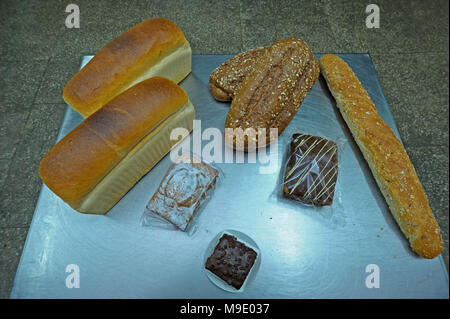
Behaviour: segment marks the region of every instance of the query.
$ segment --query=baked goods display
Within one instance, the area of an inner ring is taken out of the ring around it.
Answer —
[[[195,110],[186,92],[177,84],[191,72],[191,48],[181,30],[172,22],[162,17],[144,21],[117,37],[98,52],[92,60],[67,83],[63,95],[66,102],[85,117],[84,121],[59,141],[43,158],[39,167],[39,174],[45,184],[58,196],[79,213],[105,214],[180,141],[169,138],[173,129],[182,128],[192,132]],[[225,129],[235,130],[231,135],[225,131],[224,141],[235,149],[249,150],[265,146],[280,136],[296,114],[322,71],[322,73],[345,121],[369,166],[377,183],[387,202],[393,216],[415,252],[425,258],[434,258],[442,252],[443,246],[440,230],[414,168],[403,146],[392,130],[378,115],[376,107],[352,70],[343,60],[334,55],[326,54],[318,61],[306,43],[296,38],[290,38],[238,54],[215,69],[209,77],[209,90],[216,100],[231,103],[225,122]],[[338,165],[338,148],[335,142],[322,137],[296,132],[291,139],[282,182],[277,188],[285,198],[316,206],[333,206],[336,184],[340,173]],[[202,162],[181,162],[171,166],[146,206],[147,210],[186,232],[216,185],[220,174],[218,169]],[[259,266],[259,253],[232,235],[223,234],[203,267],[236,289],[241,289],[255,263]],[[238,140],[236,130],[244,132],[244,139]],[[254,129],[257,133],[252,136],[245,133],[247,129]],[[272,135],[270,129],[276,129],[277,133]]]
[[[411,162],[402,144],[391,129],[378,114],[375,106],[365,89],[351,69],[342,59],[335,55],[327,54],[320,59],[320,66],[329,88],[345,121],[370,168],[375,179],[389,206],[391,212],[403,233],[408,239],[413,250],[419,255],[425,258],[434,258],[442,252],[443,244],[439,226],[429,205],[428,199]]]
[[[283,190],[283,195],[288,198],[303,202],[309,204],[320,206],[327,206],[332,205],[338,174],[338,149],[336,144],[332,141],[319,137],[303,134],[294,134],[291,140],[289,154],[284,175]]]
[[[206,261],[205,268],[235,288],[240,289],[244,283],[256,260],[257,256],[257,252],[243,243],[238,241],[236,237],[228,234],[223,234],[219,240],[213,252]]]
[[[244,131],[249,128],[254,130],[265,129],[265,137],[263,132],[250,137],[244,136],[243,144],[232,134],[225,134],[225,141],[234,147],[245,149],[264,146],[280,135],[299,109],[304,99],[319,76],[319,66],[317,60],[307,45],[302,41],[296,38],[291,38],[277,41],[264,50],[255,61],[251,71],[246,75],[235,94],[226,119],[225,128],[240,129]],[[278,132],[275,136],[269,133],[271,128],[276,128]]]
[[[139,83],[116,97],[70,132],[55,145],[42,160],[39,167],[39,173],[44,183],[56,194],[76,210],[83,213],[104,214],[145,174],[166,154],[177,141],[170,139],[171,130],[180,127],[192,131],[195,110],[185,91],[172,81],[161,77],[154,77]]]
[[[152,213],[156,214],[168,221],[181,230],[185,231],[195,214],[199,209],[208,192],[214,187],[219,174],[218,170],[204,163],[197,163],[191,162],[187,163],[181,162],[172,166],[166,174],[157,190],[147,205],[147,209]]]
[[[192,54],[191,47],[180,29],[171,21],[164,18],[154,18],[143,21],[119,36],[107,44],[66,84],[63,94],[64,100],[83,116],[88,117],[113,98],[134,85],[146,79],[157,76],[165,77],[177,83],[186,77],[191,71],[191,58]]]

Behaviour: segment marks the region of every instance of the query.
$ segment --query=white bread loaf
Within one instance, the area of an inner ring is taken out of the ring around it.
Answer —
[[[39,167],[39,173],[44,183],[56,194],[76,210],[83,213],[104,214],[119,201],[134,184],[144,175],[166,154],[177,141],[170,140],[170,133],[173,128],[182,127],[192,131],[195,111],[184,90],[170,80],[160,77],[155,77],[139,83],[116,97],[70,132],[55,145],[42,160]]]
[[[374,177],[381,191],[384,196],[392,214],[403,233],[408,239],[413,250],[419,255],[425,258],[434,258],[442,252],[443,244],[439,226],[429,205],[428,199],[411,162],[402,144],[391,129],[380,117],[374,104],[358,79],[349,66],[340,58],[331,54],[326,54],[320,60],[320,67],[323,75],[343,117],[371,170]]]
[[[114,97],[139,82],[155,76],[161,76],[169,79],[177,83],[184,79],[191,71],[191,62],[192,52],[189,44],[182,32],[173,22],[164,18],[153,18],[140,23],[122,34],[107,44],[66,84],[63,94],[64,100],[86,118]]]

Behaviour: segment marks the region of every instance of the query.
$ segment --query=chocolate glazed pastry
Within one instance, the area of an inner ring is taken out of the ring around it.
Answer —
[[[219,101],[224,102],[231,101],[245,77],[253,68],[254,63],[266,49],[264,47],[260,47],[243,52],[226,61],[212,72],[209,80],[210,90],[214,98]]]
[[[236,237],[227,234],[223,234],[210,257],[206,260],[205,268],[209,270],[229,284],[237,289],[241,288],[256,260],[257,254],[253,249],[238,241]]]
[[[338,175],[338,162],[337,147],[334,142],[319,137],[303,134],[294,134],[290,147],[290,152],[284,179],[284,196],[288,198],[319,206],[332,205],[335,187]]]
[[[265,137],[260,133],[252,137],[244,137],[243,148],[248,149],[254,145],[258,147],[264,146],[280,135],[299,109],[304,99],[316,81],[320,72],[318,62],[309,48],[304,42],[296,38],[291,38],[276,42],[266,49],[256,61],[251,72],[246,76],[235,95],[226,119],[225,127],[234,129],[239,128],[245,131],[248,127],[256,130],[265,128]],[[235,135],[225,133],[226,143],[236,148],[241,148]],[[270,134],[270,128],[275,128],[279,131],[274,135]]]

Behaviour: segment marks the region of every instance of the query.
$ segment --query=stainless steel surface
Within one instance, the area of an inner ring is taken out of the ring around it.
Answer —
[[[335,209],[326,214],[277,199],[276,192],[282,162],[274,174],[259,174],[259,163],[229,164],[215,164],[223,171],[225,176],[199,217],[197,231],[191,237],[179,231],[141,227],[140,219],[145,206],[171,163],[168,155],[161,161],[105,216],[85,215],[75,212],[44,185],[38,201],[11,293],[11,298],[129,298],[385,298],[449,298],[448,275],[441,257],[430,260],[420,258],[411,252],[407,241],[400,232],[387,207],[362,156],[344,124],[327,90],[325,81],[321,77],[305,100],[300,110],[279,140],[278,147],[280,156],[289,141],[291,133],[299,131],[335,139],[345,138],[348,142],[340,156],[339,186],[344,209]],[[225,229],[233,229],[244,232],[257,242],[263,256],[258,274],[242,294],[229,293],[217,287],[209,281],[202,267],[205,250],[214,236]],[[208,90],[208,78],[211,71],[230,56],[222,55],[193,56],[193,72],[181,83],[196,108],[196,118],[202,120],[202,128],[217,127],[222,131],[229,105],[214,101]],[[343,54],[342,58],[347,61],[368,91],[385,121],[397,132],[393,119],[377,78],[370,56],[366,54]],[[78,265],[80,272],[80,288],[66,288],[66,267],[69,263]],[[366,267],[369,263],[378,265],[380,272],[380,288],[366,288]],[[63,136],[82,120],[69,106],[58,138]],[[83,65],[91,58],[85,57]]]

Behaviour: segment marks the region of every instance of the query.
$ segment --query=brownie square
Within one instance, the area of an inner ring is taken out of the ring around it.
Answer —
[[[210,257],[206,260],[205,268],[213,273],[235,288],[240,289],[243,284],[256,260],[257,254],[253,249],[238,241],[236,237],[227,234],[223,234]]]
[[[284,196],[291,199],[314,205],[321,206],[332,205],[338,173],[338,151],[337,146],[334,142],[320,137],[304,134],[294,134],[290,146],[290,150],[285,171],[283,192]]]

